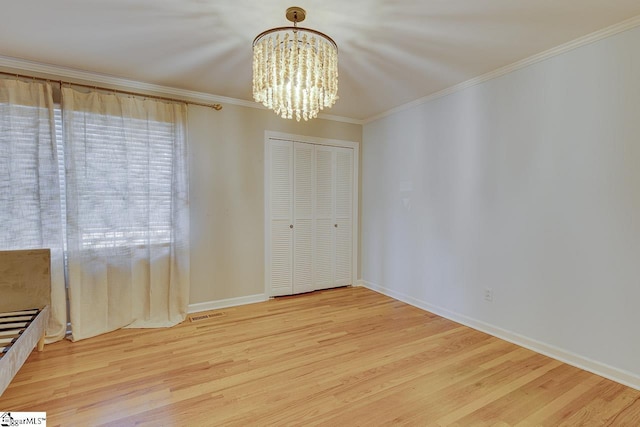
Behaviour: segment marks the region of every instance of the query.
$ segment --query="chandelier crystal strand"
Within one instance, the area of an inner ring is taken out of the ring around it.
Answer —
[[[329,102],[329,97],[332,89],[331,85],[332,85],[331,79],[329,74],[329,70],[331,61],[331,57],[330,52],[325,44],[324,55],[324,63],[323,68],[325,72],[325,80],[327,89],[325,93],[325,104]]]
[[[303,42],[296,32],[296,41],[294,44],[293,49],[296,62],[293,79],[294,85],[294,109],[296,112],[296,118],[298,122],[301,118],[302,104],[302,94],[304,83],[302,80],[300,75],[303,64],[303,57],[305,49],[304,50]]]
[[[296,92],[295,75],[295,70],[297,69],[298,65],[297,61],[298,57],[297,52],[297,37],[298,33],[294,31],[294,40],[290,46],[288,46],[288,53],[290,57],[290,61],[288,73],[287,86],[288,91],[287,91],[285,103],[287,104],[288,113],[286,118],[292,118],[293,113],[295,109],[295,96]]]
[[[317,63],[318,59],[318,54],[319,44],[315,37],[312,37],[311,46],[312,44],[313,54],[311,62],[312,73],[311,80],[310,112],[317,111],[319,108],[319,104],[318,100],[320,83],[319,78],[318,67]]]
[[[304,65],[305,55],[306,50],[304,44],[304,40],[305,38],[303,34],[301,37],[298,37],[297,59],[298,63],[296,67],[295,86],[296,90],[295,99],[295,107],[297,111],[297,120],[299,120],[298,116],[302,118],[303,116],[303,93],[305,92],[306,84],[302,78],[302,74]]]
[[[304,88],[303,93],[302,104],[303,118],[305,121],[309,119],[309,113],[308,115],[309,108],[308,101],[309,103],[311,85],[308,74],[309,66],[309,59],[311,55],[311,51],[308,42],[308,38],[306,32],[303,36],[303,41],[302,43],[304,51],[303,50],[301,69],[300,75],[302,80],[304,81]]]
[[[277,88],[282,85],[284,78],[281,65],[283,60],[282,55],[282,50],[278,47],[287,42],[287,38],[288,34],[284,35],[284,40],[281,42],[280,38],[282,34],[277,34],[275,38],[275,48],[273,62],[274,83],[272,87]],[[279,105],[281,101],[280,96],[281,96],[280,92],[276,89],[274,92],[275,98],[270,105],[272,105],[270,108],[273,108],[273,104],[274,105]]]
[[[297,23],[303,20],[305,15],[303,10],[298,8],[289,8],[286,17],[294,23],[294,27],[283,27],[265,31],[253,41],[253,98],[283,118],[293,118],[307,120],[317,117],[319,111],[332,106],[337,98],[338,78],[337,47],[331,38],[314,30],[297,27]]]
[[[276,77],[276,64],[273,59],[274,47],[273,40],[270,36],[268,40],[268,45],[267,56],[271,57],[270,61],[267,61],[267,65],[269,66],[269,71],[267,77],[267,88],[266,86],[267,94],[267,101],[268,105],[273,105],[274,93],[276,89],[275,81]]]
[[[287,47],[290,42],[289,40],[290,34],[285,33],[283,43],[277,44],[277,54],[279,58],[278,62],[278,71],[279,75],[278,94],[277,104],[270,107],[278,114],[285,118],[286,118],[285,99],[286,95],[284,88],[286,84],[288,74],[288,70],[290,58],[287,54]]]

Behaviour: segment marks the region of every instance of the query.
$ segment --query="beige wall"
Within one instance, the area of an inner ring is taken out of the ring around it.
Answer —
[[[264,134],[266,130],[316,137],[362,142],[362,126],[319,119],[300,123],[279,118],[271,111],[225,104],[223,110],[217,111],[204,107],[190,106],[188,123],[190,158],[191,246],[191,286],[190,303],[199,303],[264,293]]]

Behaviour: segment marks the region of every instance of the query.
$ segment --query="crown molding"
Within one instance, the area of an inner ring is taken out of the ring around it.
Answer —
[[[0,68],[6,73],[14,72],[19,73],[29,72],[34,73],[34,77],[56,80],[65,79],[70,81],[70,83],[97,84],[124,90],[140,92],[144,94],[176,97],[181,100],[208,103],[220,103],[258,109],[267,110],[263,105],[251,101],[188,90],[127,79],[109,75],[82,70],[4,56],[0,56]],[[318,118],[328,120],[362,125],[363,121],[345,117],[319,113]]]
[[[640,26],[640,15],[634,17],[563,44],[510,64],[442,90],[370,117],[361,121],[363,125],[411,108],[421,105],[493,79],[567,52],[631,29]]]
[[[339,122],[354,124],[359,125],[363,125],[365,121],[358,119],[354,119],[346,117],[327,114],[321,114],[323,113],[319,114],[318,114],[317,118]]]
[[[175,96],[186,101],[191,100],[212,103],[223,103],[254,107],[254,102],[232,98],[160,85],[131,80],[109,75],[37,62],[8,57],[0,55],[0,67],[18,72],[26,72],[37,73],[38,77],[45,76],[52,80],[69,79],[71,83],[96,84],[106,85],[111,87],[163,95]]]

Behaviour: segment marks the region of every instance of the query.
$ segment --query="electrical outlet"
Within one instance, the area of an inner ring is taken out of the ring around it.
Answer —
[[[485,288],[484,293],[484,300],[488,302],[492,302],[493,300],[493,290],[490,288]]]

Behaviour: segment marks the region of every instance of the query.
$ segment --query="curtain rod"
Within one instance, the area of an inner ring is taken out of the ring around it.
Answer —
[[[222,110],[222,105],[218,103],[210,104],[190,101],[179,99],[146,94],[98,86],[71,82],[62,80],[50,79],[15,73],[0,71],[0,74],[14,76],[17,78],[30,79],[48,82],[58,83],[61,88],[65,85],[89,88],[93,89],[122,94],[173,102],[178,102],[211,108],[217,111]]]

